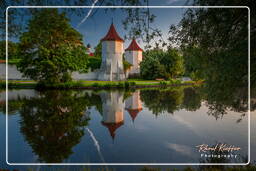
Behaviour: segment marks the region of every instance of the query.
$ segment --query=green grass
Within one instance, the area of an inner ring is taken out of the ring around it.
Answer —
[[[16,64],[22,59],[8,59],[8,64]],[[5,57],[4,59],[0,59],[1,61],[1,63],[5,63],[6,61]]]
[[[130,79],[132,80],[124,81],[75,81],[63,83],[47,84],[39,84],[35,81],[27,80],[9,80],[8,82],[9,88],[36,88],[63,89],[69,89],[74,88],[74,89],[78,88],[97,89],[106,89],[121,88],[125,89],[132,88],[136,88],[157,87],[163,87],[183,85],[188,85],[197,84],[197,82],[189,81],[191,82],[183,82],[183,83],[179,81],[162,81],[150,80],[146,80]],[[0,88],[5,88],[6,84],[5,81],[0,81]]]
[[[16,64],[22,59],[9,59],[8,62],[8,64]]]

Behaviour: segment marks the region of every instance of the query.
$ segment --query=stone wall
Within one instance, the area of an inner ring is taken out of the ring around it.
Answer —
[[[8,65],[8,80],[29,80],[29,78],[23,77],[22,78],[22,73],[18,71],[16,65]],[[75,80],[96,80],[98,75],[98,70],[93,71],[95,72],[84,73],[80,73],[76,72],[72,73],[72,78]],[[0,66],[0,80],[5,80],[6,78],[6,65],[5,63],[1,63]]]

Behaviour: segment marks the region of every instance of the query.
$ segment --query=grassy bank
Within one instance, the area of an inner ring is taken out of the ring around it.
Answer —
[[[8,64],[12,64],[15,65],[22,59],[9,59],[8,62]],[[6,63],[6,60],[4,59],[0,59],[0,63]]]
[[[190,85],[199,84],[203,82],[199,82],[191,81],[182,82],[178,80],[174,81],[166,81],[146,80],[138,80],[118,81],[75,81],[63,83],[49,84],[38,84],[37,82],[33,81],[27,81],[29,80],[23,81],[17,81],[11,80],[9,81],[8,82],[8,88],[14,89],[33,88],[43,89],[47,88],[48,89],[102,89],[123,88],[137,88],[158,87],[166,87],[171,86]],[[0,84],[0,88],[5,88],[6,86],[6,82],[1,80]]]

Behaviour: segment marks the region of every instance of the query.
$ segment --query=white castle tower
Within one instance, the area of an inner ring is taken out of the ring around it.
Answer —
[[[139,65],[142,60],[142,54],[143,50],[140,48],[135,39],[133,39],[131,43],[127,49],[125,49],[125,58],[129,63],[133,65],[129,71],[129,75],[138,74],[140,73],[140,65]]]
[[[124,40],[120,37],[116,31],[114,26],[113,23],[112,23],[106,36],[105,37],[101,39],[102,45],[102,60],[101,67],[98,73],[98,80],[112,81],[123,80],[125,79],[124,71],[123,66],[123,44]]]

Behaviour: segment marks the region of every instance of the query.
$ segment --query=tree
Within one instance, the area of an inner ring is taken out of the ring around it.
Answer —
[[[164,66],[160,64],[159,59],[152,55],[155,55],[147,51],[147,55],[144,55],[144,58],[140,64],[140,74],[143,79],[145,79],[152,80],[157,78],[161,78],[165,77],[165,70]]]
[[[166,75],[165,77],[168,78],[175,78],[183,75],[184,73],[184,67],[183,62],[184,64],[183,58],[184,57],[180,55],[182,54],[179,54],[178,50],[171,48],[169,48],[160,58],[159,60],[161,64],[163,64],[165,69]]]
[[[207,69],[203,67],[206,59],[207,60],[208,59],[203,57],[203,56],[208,54],[204,54],[204,50],[201,49],[201,48],[194,46],[189,47],[183,48],[183,52],[185,71],[185,75],[188,76],[194,80],[204,79],[205,78],[205,74],[204,69]],[[200,55],[203,58],[199,58]]]
[[[89,62],[88,67],[93,71],[100,68],[102,60],[102,56],[101,58],[102,52],[102,48],[101,41],[94,49],[94,55],[89,57]]]
[[[168,79],[169,78],[174,78],[183,75],[184,71],[183,62],[183,57],[179,54],[177,50],[169,48],[166,52],[160,49],[149,50],[144,53],[144,58],[140,65],[141,72],[141,76],[145,79],[149,79],[164,78]]]
[[[15,59],[19,58],[18,51],[19,51],[18,48],[18,43],[12,42],[13,41],[8,41],[8,59]],[[0,59],[6,59],[6,54],[5,56],[6,52],[5,54],[6,50],[6,41],[0,41]]]
[[[64,13],[59,14],[57,9],[43,9],[33,16],[28,25],[28,31],[23,33],[20,39],[20,48],[21,50],[20,55],[22,59],[18,65],[18,68],[24,75],[40,82],[55,83],[61,82],[65,82],[71,80],[71,72],[75,71],[86,72],[88,68],[87,66],[88,62],[88,56],[86,53],[86,49],[82,43],[82,35],[70,26],[69,22]]]
[[[102,44],[100,41],[94,49],[94,57],[98,58],[102,58]]]
[[[184,56],[187,56],[187,63],[195,64],[201,66],[192,72],[199,71],[204,74],[198,74],[208,83],[218,83],[219,87],[223,86],[228,87],[236,87],[247,86],[248,82],[248,9],[244,8],[230,8],[226,9],[220,8],[216,9],[211,8],[203,9],[188,9],[185,13],[183,18],[177,28],[171,26],[170,31],[179,42],[179,44],[183,50],[189,52]],[[195,5],[203,6],[214,5],[218,5],[219,1],[215,2],[208,0],[195,0]],[[254,78],[251,82],[255,82]],[[189,70],[192,68],[186,68]]]
[[[210,8],[198,9],[188,9],[185,13],[180,23],[176,27],[171,25],[170,30],[171,36],[169,40],[179,45],[184,53],[187,74],[197,79],[204,79],[204,84],[203,88],[207,95],[207,100],[210,111],[209,114],[218,118],[225,113],[229,109],[236,111],[244,111],[248,110],[248,25],[248,8],[230,8],[226,9],[220,8],[216,9]],[[232,2],[237,5],[241,4],[245,5],[252,6],[252,1],[242,1],[224,1],[195,0],[193,5],[202,6],[228,5]],[[256,85],[255,44],[251,44],[251,85],[252,89]],[[255,14],[254,12],[251,17],[251,35],[255,35]],[[251,42],[255,42],[255,36],[251,36]]]

